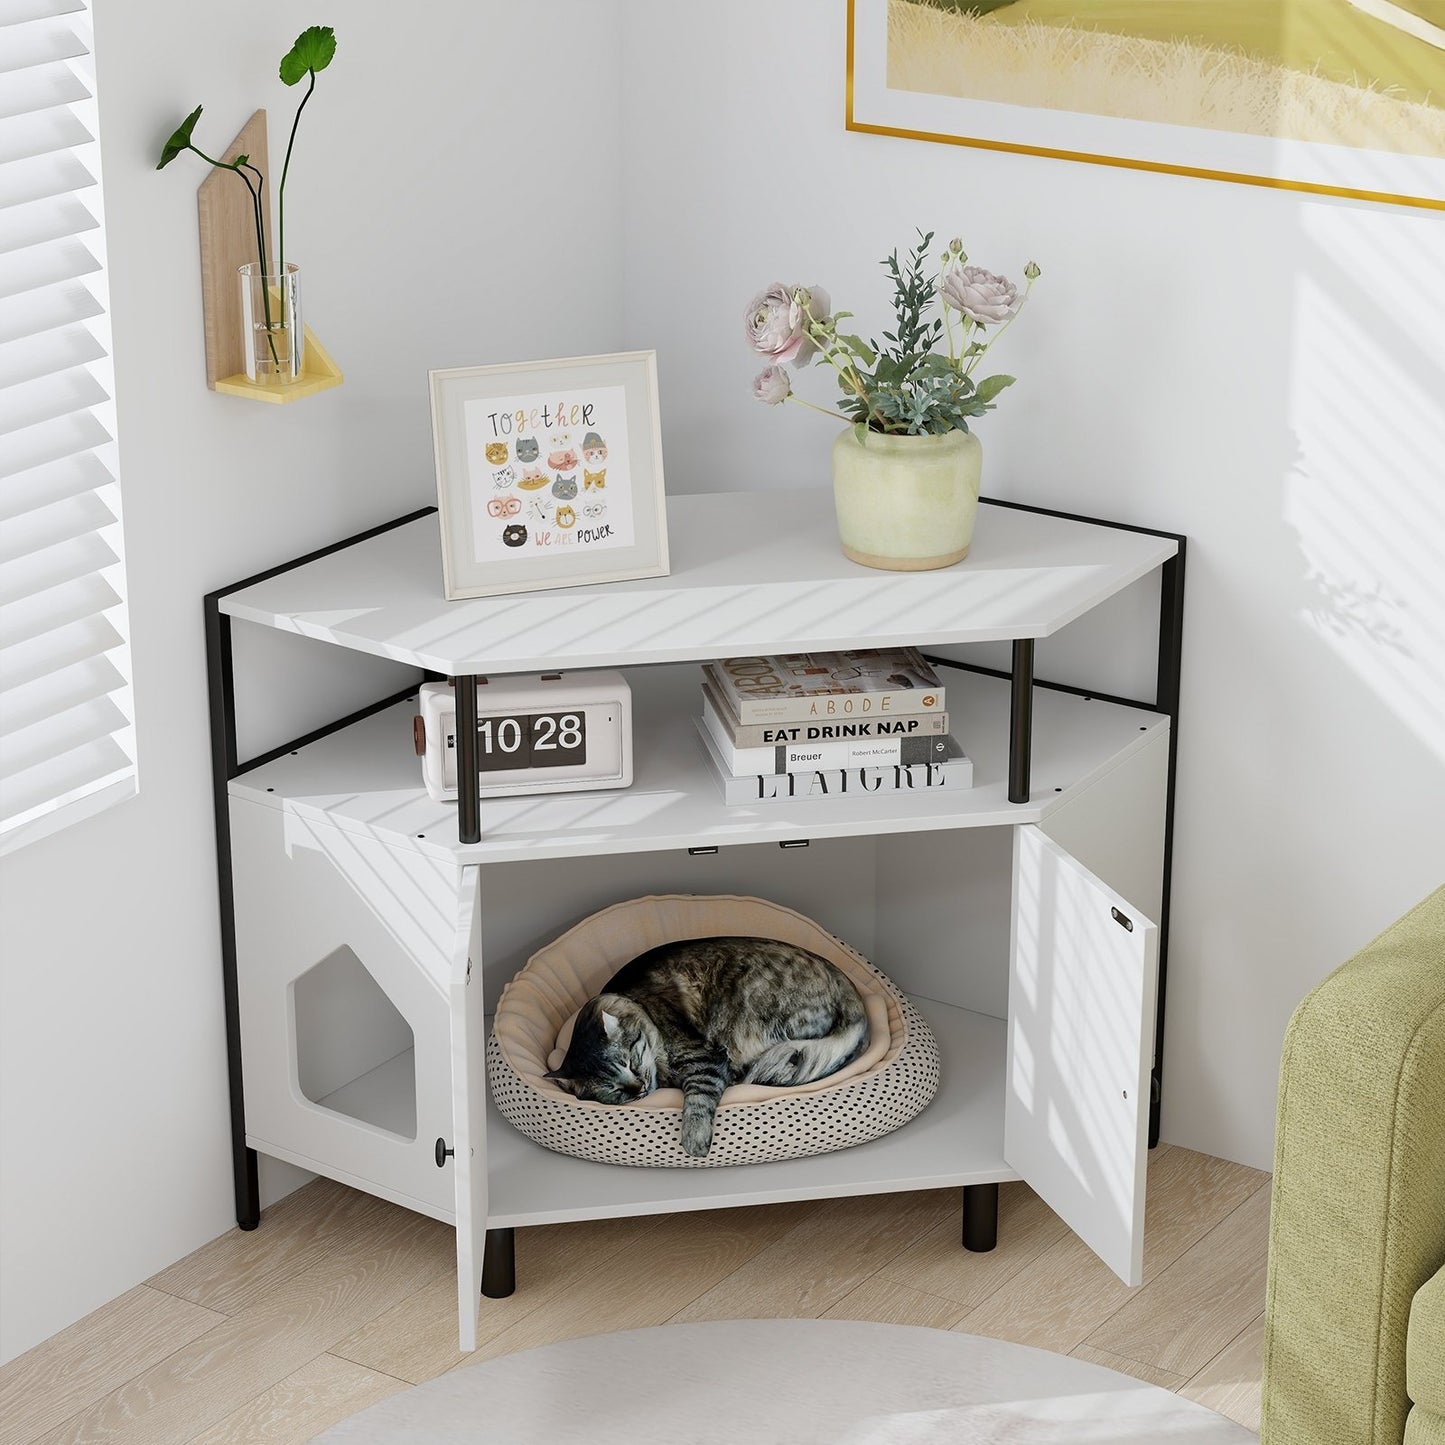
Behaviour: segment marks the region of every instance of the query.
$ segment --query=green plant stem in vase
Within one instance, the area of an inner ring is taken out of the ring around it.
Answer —
[[[1024,287],[970,264],[959,239],[941,253],[939,273],[930,269],[933,234],[920,232],[918,245],[901,260],[896,249],[882,263],[892,282],[893,329],[867,342],[841,326],[853,313],[834,310],[823,288],[776,284],[759,293],[749,305],[745,323],[749,346],[768,363],[752,384],[755,398],[771,405],[792,401],[848,422],[849,428],[834,444],[835,507],[844,553],[862,564],[901,571],[949,566],[965,557],[971,542],[981,474],[981,449],[968,423],[994,408],[996,397],[1015,380],[1000,373],[974,380],[985,356],[1022,309],[1040,270],[1028,262]],[[788,366],[812,363],[831,367],[840,391],[835,411],[816,406],[794,394]]]
[[[293,118],[277,198],[278,212],[277,275],[284,278],[288,274],[285,258],[285,188],[300,117],[315,88],[316,74],[328,66],[337,51],[334,30],[328,26],[313,26],[302,32],[279,64],[279,75],[284,84],[294,87],[304,76],[310,80]],[[193,152],[211,167],[232,172],[245,184],[251,198],[259,272],[262,278],[270,276],[263,201],[267,179],[245,153],[226,163],[201,151],[192,138],[204,107],[198,105],[173,132],[163,147],[156,169],[163,169],[185,151]],[[276,348],[270,289],[264,280],[260,288],[267,342],[276,374],[284,369]],[[300,337],[291,341],[293,352],[299,356]]]

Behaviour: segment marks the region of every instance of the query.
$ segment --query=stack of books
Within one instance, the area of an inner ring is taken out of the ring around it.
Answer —
[[[725,659],[703,665],[702,711],[696,725],[727,802],[741,804],[816,797],[969,788],[973,780],[973,764],[950,733],[945,691],[937,674],[915,649],[907,648]]]

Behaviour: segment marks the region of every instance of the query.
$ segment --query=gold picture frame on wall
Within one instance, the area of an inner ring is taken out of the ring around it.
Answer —
[[[847,127],[851,130],[1445,211],[1445,0],[848,0]]]

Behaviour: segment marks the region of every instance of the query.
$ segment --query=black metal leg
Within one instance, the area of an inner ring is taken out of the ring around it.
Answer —
[[[516,1288],[515,1265],[515,1231],[511,1227],[487,1230],[486,1235],[480,1293],[487,1298],[499,1299],[508,1297],[514,1293]]]
[[[974,1252],[988,1252],[995,1248],[997,1240],[999,1187],[997,1183],[965,1186],[963,1190],[962,1244],[965,1249]]]
[[[1147,1146],[1156,1147],[1160,1136],[1164,1026],[1170,915],[1174,811],[1182,653],[1185,541],[1179,538],[1177,555],[1161,567],[1161,595],[1155,708],[1171,717],[1167,771],[1163,872],[1158,944],[1158,975],[1154,1050]]]
[[[480,841],[479,761],[477,747],[477,680],[475,674],[454,678],[456,709],[459,842],[474,843]]]
[[[238,770],[237,753],[231,619],[219,611],[219,593],[205,598],[205,624],[212,753],[212,774],[217,856],[226,1041],[227,1047],[233,1170],[237,1224],[244,1230],[256,1229],[260,1216],[257,1153],[246,1146],[241,1051],[228,783]]]
[[[1033,639],[1014,640],[1012,674],[1010,724],[1008,799],[1015,804],[1029,801],[1030,790],[1034,647]]]

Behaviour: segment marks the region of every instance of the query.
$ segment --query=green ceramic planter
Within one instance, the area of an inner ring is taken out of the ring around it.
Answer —
[[[966,557],[972,540],[980,486],[982,457],[981,446],[974,432],[955,431],[940,435],[896,436],[868,432],[861,443],[853,426],[838,436],[833,449],[834,494],[838,529],[844,555],[865,566],[888,570],[928,570],[950,566]]]

